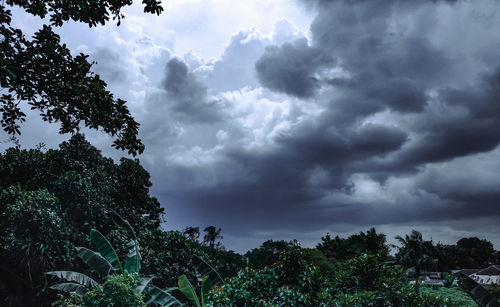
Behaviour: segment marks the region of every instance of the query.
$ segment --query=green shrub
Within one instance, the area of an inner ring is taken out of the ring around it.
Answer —
[[[453,275],[449,273],[445,273],[444,276],[444,286],[447,287],[451,287],[453,285],[454,279]]]
[[[362,291],[351,294],[346,294],[342,293],[338,294],[335,298],[335,306],[346,306],[359,307],[378,306],[379,299],[377,293],[373,291]]]
[[[85,294],[82,300],[82,306],[87,307],[106,307],[110,306],[123,307],[139,307],[137,306],[145,307],[146,305],[143,300],[142,295],[138,294],[135,289],[139,276],[137,273],[130,274],[125,271],[123,274],[111,276],[107,279],[105,283],[94,288]]]
[[[248,267],[238,273],[236,277],[230,279],[221,287],[217,287],[210,293],[209,297],[210,305],[215,306],[307,306],[315,305],[317,295],[323,286],[323,281],[316,267],[308,263],[302,249],[295,242],[285,250],[280,253],[277,261],[273,264],[260,269],[255,269]]]

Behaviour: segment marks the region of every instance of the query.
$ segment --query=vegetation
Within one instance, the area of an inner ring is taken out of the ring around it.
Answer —
[[[429,267],[436,261],[429,254],[429,249],[427,245],[423,240],[420,232],[413,230],[411,234],[404,237],[396,236],[396,238],[402,245],[398,252],[396,256],[402,265],[412,270],[414,274],[415,282],[415,291],[418,295],[419,291],[419,278],[424,267]]]
[[[443,299],[449,303],[449,305],[457,306],[470,307],[476,307],[477,305],[473,299],[465,292],[461,289],[456,287],[422,287],[421,291],[425,295],[432,297],[439,297]]]
[[[415,231],[404,237],[394,257],[390,256],[385,236],[372,229],[346,238],[324,236],[316,248],[301,248],[297,241],[267,241],[243,255],[224,249],[221,240],[221,228],[208,226],[203,239],[198,227],[188,227],[182,232],[160,230],[163,212],[157,200],[149,195],[149,176],[137,160],[123,159],[117,164],[103,156],[78,133],[56,150],[23,150],[13,147],[0,155],[0,253],[5,262],[1,263],[0,287],[1,303],[7,306],[48,306],[54,303],[69,306],[96,306],[110,303],[114,296],[107,291],[125,291],[133,304],[153,305],[155,301],[166,302],[173,297],[181,303],[196,306],[272,306],[277,305],[346,306],[453,306],[468,301],[460,288],[423,289],[417,294],[406,276],[416,276],[412,267],[418,264],[421,272],[432,270],[467,253],[469,263],[480,264],[487,260],[492,264],[497,258],[488,241],[475,238],[462,239],[445,253],[442,245],[423,240],[421,234]],[[61,297],[53,289],[70,291],[74,294]],[[55,277],[65,280],[59,287],[50,280]],[[144,285],[141,293],[135,290],[139,284]],[[214,276],[214,271],[219,272],[221,278]],[[448,285],[453,281],[448,274]]]

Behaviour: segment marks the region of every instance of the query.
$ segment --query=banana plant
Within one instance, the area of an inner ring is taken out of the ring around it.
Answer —
[[[141,257],[139,243],[133,229],[128,222],[121,217],[117,213],[113,212],[112,217],[114,222],[119,226],[124,227],[131,233],[133,238],[128,244],[129,250],[123,266],[115,250],[110,243],[99,231],[92,229],[90,233],[90,239],[97,251],[94,251],[84,247],[77,247],[77,256],[83,260],[100,278],[104,280],[110,275],[127,273],[139,273]],[[48,287],[54,290],[69,292],[73,292],[80,297],[83,297],[87,291],[99,285],[99,283],[90,277],[82,273],[70,271],[51,271],[44,274],[54,276],[65,281]],[[163,290],[151,285],[150,284],[154,277],[142,277],[138,280],[135,291],[140,294],[147,294],[152,297],[147,304],[155,304],[161,306],[183,306],[183,304],[170,293],[173,289]]]
[[[464,274],[460,274],[459,279],[460,285],[476,302],[480,307],[500,307],[500,304],[494,295],[489,292],[477,282],[468,276]]]
[[[133,274],[135,271],[124,270],[114,248],[109,242],[98,230],[92,229],[90,232],[90,240],[94,245],[98,251],[94,251],[84,247],[77,247],[76,249],[78,257],[86,264],[102,279],[106,279],[109,275],[120,274],[126,271]],[[55,276],[67,282],[53,285],[49,288],[67,292],[75,292],[77,295],[82,296],[90,289],[98,285],[99,283],[90,277],[82,273],[70,271],[51,271],[44,274]]]
[[[204,260],[202,258],[195,255],[194,259],[196,271],[198,276],[201,281],[200,291],[201,301],[197,294],[195,288],[185,275],[182,275],[178,280],[178,288],[191,303],[194,307],[206,307],[207,305],[208,295],[209,291],[213,289],[214,284],[219,285],[224,283],[222,278],[215,269],[211,266]]]

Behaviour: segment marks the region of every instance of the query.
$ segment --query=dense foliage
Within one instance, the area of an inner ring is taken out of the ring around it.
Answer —
[[[76,135],[68,141],[61,144],[59,149],[46,151],[11,148],[0,156],[0,258],[0,303],[15,306],[48,305],[54,294],[45,290],[46,283],[42,273],[48,271],[70,269],[82,272],[89,269],[75,258],[75,246],[90,246],[89,234],[92,228],[98,229],[107,236],[122,258],[127,252],[128,235],[123,231],[117,228],[110,218],[110,212],[115,211],[128,220],[137,232],[143,255],[142,268],[143,274],[156,274],[155,283],[162,287],[175,285],[179,276],[185,273],[191,280],[195,280],[195,269],[193,265],[193,254],[213,259],[217,254],[223,273],[234,274],[243,266],[242,257],[231,252],[219,251],[208,253],[209,248],[195,241],[187,239],[179,232],[164,232],[159,228],[162,218],[163,210],[157,200],[149,195],[149,174],[142,168],[137,160],[121,159],[119,165],[104,157],[80,135]]]
[[[135,289],[138,278],[138,273],[130,274],[126,272],[122,274],[109,277],[103,285],[100,285],[87,292],[83,298],[82,306],[89,307],[103,307],[112,306],[133,307],[146,306],[141,295],[136,292]]]
[[[217,287],[212,293],[210,298],[213,306],[460,306],[449,299],[426,293],[416,294],[407,279],[403,271],[385,262],[386,257],[383,253],[377,254],[362,254],[343,262],[334,262],[335,269],[326,271],[315,265],[311,261],[310,253],[293,242],[289,242],[286,248],[279,253],[278,260],[272,264],[259,269],[248,267],[238,273],[237,277],[230,279],[221,287]],[[261,246],[265,251],[270,245],[269,241]]]
[[[321,276],[317,268],[313,265],[307,262],[304,253],[298,245],[294,244],[290,244],[287,249],[280,254],[277,261],[271,265],[260,269],[254,269],[249,267],[239,272],[237,276],[229,280],[221,287],[216,288],[210,299],[214,306],[272,306],[277,305],[284,306],[311,305],[316,299],[322,284]]]
[[[424,287],[421,289],[423,294],[430,296],[439,297],[449,302],[450,305],[460,306],[467,307],[476,307],[477,305],[472,298],[459,288],[455,287],[434,287],[436,288],[428,287]]]
[[[363,253],[379,254],[385,256],[389,255],[389,249],[386,243],[386,238],[384,234],[377,234],[375,228],[371,228],[366,232],[361,232],[358,234],[354,234],[347,238],[341,238],[337,235],[333,240],[328,232],[325,237],[321,238],[322,242],[316,248],[324,253],[326,257],[336,260],[343,261],[350,259]]]

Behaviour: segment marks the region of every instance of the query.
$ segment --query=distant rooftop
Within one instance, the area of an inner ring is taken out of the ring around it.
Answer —
[[[462,270],[458,270],[452,274],[456,276],[460,273],[465,274],[463,275],[469,276],[481,270],[482,269],[460,269]]]
[[[480,270],[474,273],[477,275],[496,275],[500,276],[500,266],[496,265],[492,265],[484,269]]]

